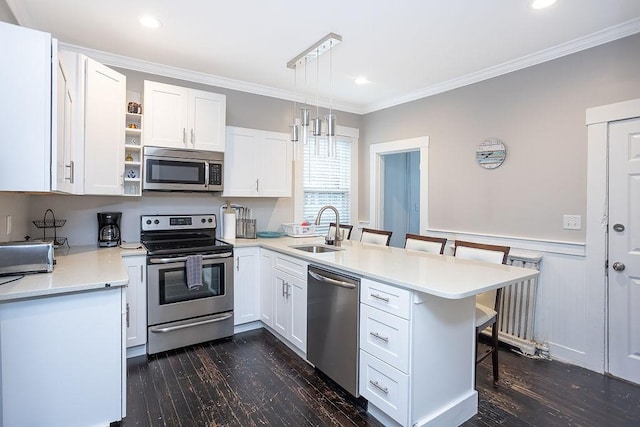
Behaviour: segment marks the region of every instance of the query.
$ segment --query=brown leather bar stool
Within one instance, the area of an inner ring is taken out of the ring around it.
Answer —
[[[391,231],[373,229],[367,228],[363,228],[360,241],[364,243],[371,243],[381,245],[389,246],[390,240],[392,233]]]
[[[405,249],[421,251],[429,253],[443,254],[447,240],[448,239],[419,235],[415,234],[407,233],[405,239]]]

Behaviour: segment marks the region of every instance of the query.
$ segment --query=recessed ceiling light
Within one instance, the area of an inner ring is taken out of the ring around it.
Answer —
[[[140,23],[145,27],[153,29],[156,29],[160,27],[160,22],[155,18],[151,16],[144,16],[140,18]]]
[[[537,10],[546,8],[552,5],[557,1],[555,0],[533,0],[529,3],[529,7]]]
[[[359,76],[353,81],[358,85],[364,85],[370,83],[368,79],[367,78],[363,76]]]

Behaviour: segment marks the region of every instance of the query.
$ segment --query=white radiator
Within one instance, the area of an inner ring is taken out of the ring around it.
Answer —
[[[499,316],[499,340],[516,347],[524,354],[531,355],[536,354],[536,344],[534,340],[534,330],[538,277],[517,283],[504,288]],[[509,254],[507,263],[514,266],[530,268],[539,270],[542,256],[537,254],[526,254],[513,251]]]

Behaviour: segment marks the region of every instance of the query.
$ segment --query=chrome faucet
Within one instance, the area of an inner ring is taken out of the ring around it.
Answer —
[[[336,219],[336,230],[333,245],[337,246],[341,246],[341,241],[343,240],[343,236],[341,232],[340,227],[339,215],[338,211],[335,207],[330,205],[327,205],[322,207],[319,211],[315,221],[316,226],[320,224],[321,217],[323,213],[326,209],[330,209],[334,211]],[[328,236],[324,239],[329,243],[330,236]]]

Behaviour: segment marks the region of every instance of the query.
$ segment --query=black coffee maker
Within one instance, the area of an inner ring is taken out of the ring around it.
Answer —
[[[121,212],[99,212],[97,215],[99,232],[98,230],[98,247],[113,247],[119,245],[121,241],[120,225]]]

